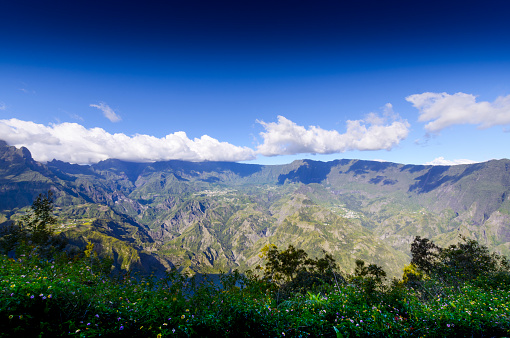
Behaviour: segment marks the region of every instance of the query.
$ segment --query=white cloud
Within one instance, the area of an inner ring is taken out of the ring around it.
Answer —
[[[121,119],[121,117],[113,111],[113,109],[109,107],[106,103],[102,102],[98,103],[100,104],[90,104],[90,107],[94,107],[99,109],[103,112],[104,116],[112,122],[119,122]]]
[[[289,120],[282,116],[278,116],[278,122],[267,123],[262,121],[256,121],[264,127],[265,131],[260,133],[264,142],[256,148],[258,153],[266,156],[289,155],[302,153],[323,154],[341,153],[350,150],[390,150],[408,135],[410,124],[405,120],[400,120],[396,114],[392,112],[391,105],[387,105],[388,111],[381,117],[372,113],[364,120],[347,121],[347,133],[341,134],[335,130],[325,130],[315,126],[311,126],[307,129]]]
[[[476,96],[459,92],[452,95],[445,93],[436,93],[426,92],[426,93],[410,95],[405,99],[420,111],[419,122],[430,122],[425,125],[425,129],[429,132],[438,132],[449,126],[457,124],[470,124],[477,125],[481,128],[488,128],[497,125],[505,125],[510,124],[510,95],[498,97],[494,102],[476,102]]]
[[[95,163],[110,158],[115,158],[130,161],[148,162],[175,159],[191,161],[238,161],[255,159],[255,153],[251,148],[237,146],[224,142],[219,141],[206,135],[192,140],[188,138],[185,132],[176,132],[161,138],[145,135],[128,136],[120,133],[111,134],[100,128],[88,129],[76,123],[69,123],[51,124],[47,126],[17,119],[0,120],[0,132],[1,138],[11,145],[24,146],[30,149],[35,159],[43,162],[55,159],[73,163],[86,164]]]
[[[478,162],[466,159],[447,160],[443,157],[439,157],[429,162],[425,163],[425,165],[437,165],[450,166],[454,165],[469,164],[476,163]]]

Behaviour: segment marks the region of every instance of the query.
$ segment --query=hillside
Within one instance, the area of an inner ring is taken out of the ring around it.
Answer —
[[[260,263],[259,251],[267,242],[282,247],[292,244],[317,256],[323,249],[333,254],[344,270],[351,271],[356,258],[381,265],[391,275],[400,275],[403,265],[409,261],[409,246],[416,235],[431,238],[442,246],[456,241],[459,234],[474,238],[490,248],[508,256],[510,251],[510,160],[499,160],[469,165],[447,166],[425,166],[345,159],[327,162],[305,160],[283,165],[266,166],[224,162],[194,162],[172,161],[149,163],[132,163],[111,159],[92,165],[76,165],[54,160],[45,164],[35,162],[26,148],[17,149],[2,142],[0,146],[0,223],[15,219],[24,208],[29,206],[37,195],[51,188],[56,194],[56,211],[61,222],[58,228],[76,245],[83,245],[85,238],[93,241],[106,253],[112,253],[121,267],[162,271],[172,265],[198,272],[214,272],[236,268],[244,270]]]

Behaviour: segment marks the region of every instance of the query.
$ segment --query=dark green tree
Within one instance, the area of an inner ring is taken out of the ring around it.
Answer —
[[[53,195],[52,191],[49,191],[45,194],[41,193],[33,203],[29,212],[20,219],[20,228],[28,234],[28,237],[31,242],[36,245],[45,245],[52,236],[53,234],[53,227],[56,223],[56,217],[53,216]]]
[[[46,249],[43,251],[48,251],[46,247],[51,247],[56,244],[63,244],[53,234],[53,227],[56,223],[56,217],[53,216],[53,193],[49,190],[46,194],[42,193],[38,195],[28,212],[21,217],[19,221],[7,226],[2,229],[0,240],[0,251],[5,254],[26,245],[33,245]]]
[[[463,242],[441,249],[438,257],[439,261],[436,268],[442,275],[459,280],[471,280],[483,276],[487,276],[510,271],[510,264],[507,258],[499,255],[495,253],[491,253],[488,248],[480,244],[475,240],[467,238],[463,236],[459,236]]]
[[[460,236],[461,241],[457,243],[444,248],[438,246],[428,239],[417,236],[411,246],[412,259],[410,263],[427,276],[437,280],[444,284],[451,284],[455,285],[459,283],[480,278],[488,282],[495,277],[506,281],[510,279],[510,262],[506,257],[490,252],[488,248],[480,244],[475,240]],[[420,278],[425,277],[422,274]]]
[[[261,257],[266,259],[266,264],[262,269],[266,280],[274,284],[285,294],[293,292],[304,292],[325,285],[331,285],[335,283],[341,283],[345,280],[338,271],[337,264],[331,255],[324,252],[324,257],[320,258],[309,258],[307,253],[301,249],[297,249],[291,245],[285,250],[279,251],[277,247],[273,245],[269,245],[263,248]]]
[[[411,251],[412,257],[411,264],[418,268],[419,270],[424,272],[428,274],[436,267],[438,261],[438,257],[442,249],[433,243],[433,242],[426,238],[421,238],[420,236],[416,236],[411,246]]]
[[[351,280],[354,284],[362,289],[368,296],[373,295],[376,290],[383,288],[383,283],[386,277],[386,272],[379,266],[375,264],[370,264],[367,266],[363,260],[358,259],[355,261],[356,265],[354,275]]]

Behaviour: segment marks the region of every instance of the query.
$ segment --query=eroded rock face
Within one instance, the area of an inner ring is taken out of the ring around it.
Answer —
[[[56,161],[43,164],[34,161],[26,148],[18,149],[0,141],[0,219],[8,221],[18,208],[29,206],[38,193],[53,189],[60,219],[72,219],[65,231],[95,231],[102,234],[104,242],[118,240],[134,249],[140,257],[139,264],[163,268],[173,264],[199,271],[203,268],[210,271],[252,267],[260,262],[259,251],[266,244],[273,243],[284,249],[290,244],[319,256],[322,249],[329,250],[347,271],[357,257],[381,265],[397,274],[408,260],[409,246],[415,236],[428,237],[443,246],[457,240],[459,234],[476,238],[489,247],[505,252],[510,250],[510,161],[504,160],[457,166],[419,166],[356,160],[339,160],[330,162],[296,161],[288,165],[266,166],[220,162],[195,163],[179,161],[148,163],[132,163],[116,160],[107,160],[94,165],[82,166]]]

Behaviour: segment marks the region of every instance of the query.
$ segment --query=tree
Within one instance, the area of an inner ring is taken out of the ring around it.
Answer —
[[[479,277],[487,277],[501,273],[508,274],[510,270],[510,263],[506,257],[490,252],[488,248],[480,244],[475,240],[469,239],[460,235],[461,242],[449,246],[445,248],[441,248],[428,239],[417,236],[411,246],[412,259],[411,263],[419,272],[424,273],[431,277],[435,277],[443,282],[452,283],[463,281],[472,280]],[[414,273],[418,277],[422,278],[424,274]]]
[[[286,250],[279,251],[275,245],[270,244],[265,246],[262,250],[260,257],[267,259],[264,268],[258,267],[264,271],[264,278],[271,283],[275,284],[279,289],[285,293],[296,291],[306,291],[325,284],[330,284],[344,282],[344,278],[337,272],[337,266],[332,256],[324,251],[324,257],[315,259],[309,258],[307,253],[303,250],[294,248],[291,244]]]
[[[21,217],[19,221],[9,225],[3,228],[0,234],[0,252],[6,254],[27,244],[31,244],[42,247],[49,246],[56,244],[62,244],[53,235],[53,230],[52,226],[56,223],[56,219],[53,215],[53,193],[49,191],[45,194],[41,193],[35,200],[27,214]]]
[[[411,246],[411,250],[412,256],[411,264],[420,270],[426,273],[430,273],[434,268],[436,266],[441,248],[434,244],[433,242],[426,238],[421,238],[420,236],[416,236]]]
[[[472,239],[469,239],[461,235],[460,237],[463,242],[441,249],[439,256],[439,266],[443,275],[453,277],[462,280],[470,280],[482,276],[492,275],[501,272],[506,272],[510,271],[510,263],[506,257],[494,253],[490,253],[489,249]]]
[[[373,295],[376,289],[382,289],[384,280],[386,277],[386,272],[379,266],[375,264],[371,264],[366,266],[364,260],[356,259],[355,263],[356,265],[354,275],[351,279],[351,283],[352,282],[359,287],[369,296]]]
[[[31,242],[36,245],[42,245],[46,244],[53,234],[53,230],[52,226],[56,223],[56,217],[53,216],[53,194],[50,189],[46,194],[41,193],[32,204],[31,209],[27,214],[22,217],[19,223],[22,231],[26,231]]]

